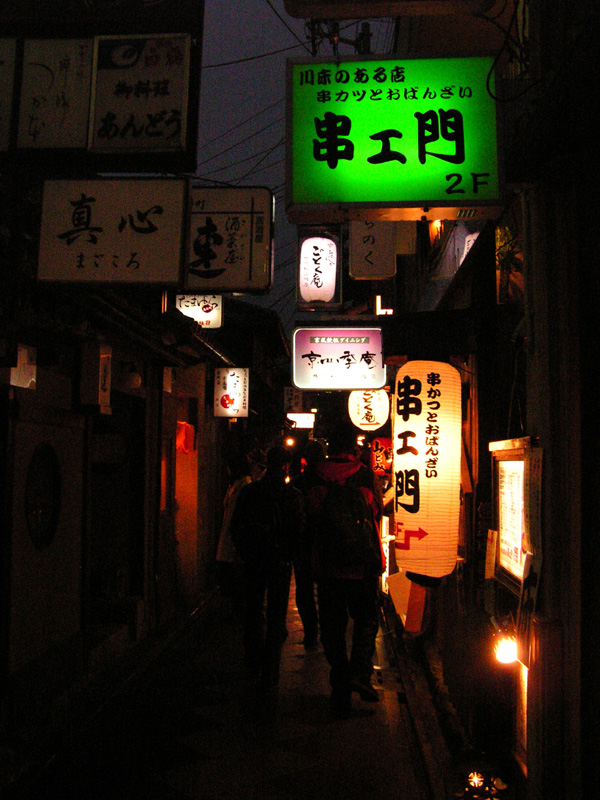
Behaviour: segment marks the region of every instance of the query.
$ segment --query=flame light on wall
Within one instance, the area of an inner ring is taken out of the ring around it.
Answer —
[[[428,361],[413,361],[405,364],[398,372],[394,399],[393,439],[394,525],[396,564],[415,574],[439,578],[452,572],[456,561],[459,529],[461,442],[461,382],[459,372],[448,363]]]
[[[348,399],[348,409],[350,418],[354,425],[360,429],[373,431],[382,427],[387,421],[389,417],[389,396],[385,390],[382,389],[378,390],[357,390],[350,392]]]
[[[215,372],[214,391],[214,417],[248,417],[249,409],[248,395],[249,391],[249,368],[217,368]]]
[[[339,239],[337,235],[323,230],[311,229],[300,236],[299,247],[298,304],[306,306],[310,308],[331,305],[337,306],[340,302],[338,273],[339,261]]]

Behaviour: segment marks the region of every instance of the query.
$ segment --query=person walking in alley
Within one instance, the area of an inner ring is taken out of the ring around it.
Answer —
[[[315,595],[315,585],[311,561],[313,532],[310,526],[305,524],[302,531],[294,560],[294,573],[296,589],[295,594],[296,605],[303,625],[304,634],[303,645],[308,650],[316,649],[318,642],[318,613]],[[309,491],[321,480],[317,477],[316,470],[317,465],[325,460],[325,447],[320,441],[311,439],[307,443],[303,452],[305,467],[293,480],[292,484],[299,489],[306,501]]]
[[[268,451],[266,472],[261,479],[242,488],[234,512],[231,526],[233,542],[244,563],[244,596],[245,600],[243,644],[245,665],[251,676],[259,678],[261,686],[266,689],[278,686],[281,646],[285,638],[286,622],[293,559],[303,522],[303,502],[301,492],[286,482],[291,458],[288,450],[280,446],[274,446]],[[266,627],[263,610],[266,597]]]
[[[233,454],[227,461],[226,465],[229,483],[223,502],[223,516],[216,557],[219,567],[219,578],[221,590],[224,596],[238,599],[242,572],[242,562],[233,543],[231,535],[231,522],[236,503],[241,489],[252,481],[249,474],[250,464],[246,458],[238,454]]]
[[[372,663],[378,626],[378,581],[385,565],[378,530],[380,511],[373,488],[372,475],[356,455],[356,432],[350,420],[338,424],[328,438],[328,458],[317,466],[316,472],[321,481],[309,491],[306,507],[307,525],[315,532],[312,560],[317,587],[321,641],[330,667],[331,709],[336,715],[345,716],[351,711],[351,692],[356,692],[364,701],[377,702],[380,697],[371,683]],[[349,619],[353,621],[351,652],[348,658],[346,636]]]

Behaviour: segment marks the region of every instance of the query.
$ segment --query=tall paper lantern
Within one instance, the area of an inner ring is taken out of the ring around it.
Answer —
[[[458,542],[460,502],[461,418],[461,382],[459,372],[448,363],[428,361],[410,361],[398,371],[394,399],[393,442],[394,522],[396,564],[400,567],[423,576],[439,578],[452,572],[456,562]]]
[[[329,303],[335,299],[336,290],[338,255],[338,245],[336,239],[332,236],[311,236],[301,241],[299,261],[299,293],[302,302],[307,304],[318,303]]]
[[[349,393],[348,402],[348,409],[350,418],[354,425],[360,429],[373,431],[382,427],[387,421],[389,417],[389,397],[386,390],[381,389],[377,390],[354,390]]]

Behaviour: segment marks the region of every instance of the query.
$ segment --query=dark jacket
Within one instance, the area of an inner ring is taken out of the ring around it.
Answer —
[[[316,472],[319,482],[308,491],[306,502],[306,513],[307,525],[314,529],[318,539],[319,517],[323,501],[329,484],[333,482],[343,484],[350,478],[359,485],[360,489],[368,504],[373,516],[373,527],[378,541],[374,543],[374,547],[378,552],[380,562],[375,568],[379,575],[384,570],[385,562],[380,540],[379,525],[381,514],[381,510],[376,498],[371,474],[358,458],[351,454],[344,454],[331,457],[317,465]],[[336,570],[334,577],[353,579],[363,578],[364,574],[364,568],[354,568],[352,569]],[[323,575],[323,566],[320,562],[318,541],[315,541],[312,560],[314,573],[317,578]]]
[[[302,493],[286,482],[279,471],[267,472],[263,478],[242,488],[237,501],[231,524],[232,539],[239,554],[246,563],[289,563],[293,561],[304,516]]]

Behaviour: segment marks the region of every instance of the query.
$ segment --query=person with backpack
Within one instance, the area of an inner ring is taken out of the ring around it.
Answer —
[[[372,474],[356,455],[356,430],[349,420],[338,423],[328,438],[328,458],[316,467],[319,483],[309,491],[307,502],[307,524],[315,532],[312,556],[313,570],[316,581],[322,645],[330,667],[331,709],[337,716],[347,716],[351,709],[351,696],[354,691],[365,701],[378,702],[379,696],[371,681],[373,666],[372,661],[379,624],[378,602],[379,578],[385,566],[378,528],[381,510],[376,497]],[[351,652],[347,654],[346,635],[349,619],[353,621]]]
[[[267,689],[278,685],[281,648],[286,636],[286,620],[293,560],[303,522],[303,501],[301,493],[287,482],[288,471],[291,458],[288,450],[281,446],[275,446],[268,450],[266,472],[262,478],[243,487],[240,491],[231,522],[231,529],[233,542],[244,564],[244,663],[251,676],[259,679],[262,687]],[[266,626],[263,610],[266,597]]]

